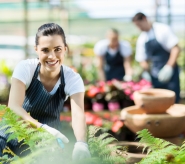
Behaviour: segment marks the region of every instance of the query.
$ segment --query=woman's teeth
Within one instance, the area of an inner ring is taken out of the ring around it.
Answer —
[[[52,62],[46,62],[49,64],[56,64],[58,62],[56,61]]]

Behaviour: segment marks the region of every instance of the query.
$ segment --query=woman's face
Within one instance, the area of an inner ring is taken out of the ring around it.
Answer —
[[[64,44],[62,37],[59,35],[50,35],[46,36],[41,36],[39,39],[38,43],[39,43],[35,48],[36,51],[38,55],[40,63],[41,63],[41,67],[50,72],[56,71],[56,70],[60,69],[61,66],[63,62],[65,53],[66,53],[67,48],[66,47]]]

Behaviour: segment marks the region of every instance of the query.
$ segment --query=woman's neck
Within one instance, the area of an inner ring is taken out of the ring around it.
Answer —
[[[49,83],[49,81],[58,80],[60,76],[60,69],[52,72],[50,72],[46,70],[43,70],[41,67],[40,72],[39,74],[41,79],[44,79],[44,81],[48,81]]]

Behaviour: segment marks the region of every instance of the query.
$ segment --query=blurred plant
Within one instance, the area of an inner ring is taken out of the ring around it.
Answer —
[[[178,146],[162,139],[156,138],[151,135],[147,129],[144,129],[144,130],[137,132],[138,136],[139,139],[140,137],[140,141],[139,142],[144,144],[145,146],[143,150],[144,151],[147,146],[148,148],[147,156],[140,161],[139,164],[179,164],[185,164],[185,142],[181,145],[183,146]]]
[[[3,61],[0,61],[0,102],[7,102],[9,96],[10,86],[10,79],[12,75],[13,71],[14,70],[10,68],[7,64],[5,60],[1,60]]]
[[[3,74],[0,74],[0,102],[4,102],[3,103],[7,102],[9,95],[10,88],[10,84],[9,84],[7,76]]]
[[[12,77],[13,69],[12,68],[8,66],[5,60],[1,60],[0,63],[0,74],[2,74],[6,75],[9,81],[10,81],[11,75]]]
[[[2,119],[0,123],[1,130],[4,129],[8,133],[9,133],[8,137],[7,142],[16,138],[18,142],[21,142],[21,146],[27,146],[22,150],[22,154],[27,151],[31,151],[22,157],[17,156],[8,146],[3,150],[4,156],[0,158],[0,164],[10,163],[11,164],[41,164],[43,163],[48,164],[53,163],[58,164],[62,163],[75,164],[79,164],[83,163],[90,164],[97,164],[95,163],[104,164],[114,164],[112,163],[122,164],[126,162],[126,158],[115,152],[121,147],[117,146],[110,147],[107,145],[116,140],[116,139],[111,136],[107,133],[98,136],[96,135],[100,128],[90,126],[88,130],[87,138],[90,152],[91,152],[92,158],[84,159],[77,161],[72,161],[71,154],[60,147],[57,143],[55,138],[45,130],[41,128],[36,128],[36,126],[29,122],[22,120],[20,116],[16,115],[12,110],[4,105],[0,105],[0,118]],[[122,154],[126,153],[123,149]],[[115,151],[114,155],[111,154]]]
[[[98,80],[98,74],[96,65],[94,64],[93,63],[94,58],[89,58],[91,57],[87,58],[82,61],[81,62],[78,68],[76,68],[78,73],[80,74],[85,84],[94,83]]]

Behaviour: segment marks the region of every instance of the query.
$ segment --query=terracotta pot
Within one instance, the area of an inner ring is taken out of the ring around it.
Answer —
[[[121,141],[122,142],[118,142],[111,144],[110,145],[110,146],[113,145],[126,147],[127,149],[127,150],[126,154],[123,154],[123,157],[126,158],[127,158],[126,163],[127,164],[131,164],[141,161],[142,158],[146,157],[147,149],[147,147],[143,153],[144,144],[143,146],[142,144],[137,142],[133,142]],[[114,155],[113,153],[112,155]]]
[[[161,138],[175,137],[181,134],[185,131],[185,105],[177,104],[176,104],[172,106],[166,111],[166,114],[146,114],[145,111],[137,106],[133,106],[125,108],[121,111],[121,119],[125,119],[125,125],[132,131],[136,133],[137,132],[144,129],[148,129],[151,133],[153,136]]]
[[[144,91],[135,91],[133,95],[134,103],[142,109],[148,114],[156,114],[165,113],[165,112],[170,106],[174,104],[175,100],[175,92],[169,90],[163,89],[148,89]]]

